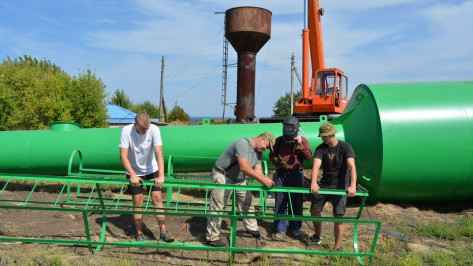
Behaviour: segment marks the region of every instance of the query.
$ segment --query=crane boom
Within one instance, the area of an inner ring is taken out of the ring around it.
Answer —
[[[303,29],[303,44],[302,89],[301,98],[295,103],[296,109],[295,116],[303,116],[312,115],[317,116],[323,114],[341,114],[348,102],[347,96],[348,92],[348,79],[341,70],[334,68],[326,69],[325,65],[323,43],[321,21],[321,17],[325,11],[319,5],[319,0],[308,0],[307,21],[308,27]],[[310,63],[312,68],[312,74],[309,81]]]
[[[313,74],[315,74],[315,71],[326,68],[325,67],[323,41],[322,34],[321,17],[323,14],[323,10],[319,6],[319,1],[317,0],[313,1],[309,0],[308,9],[308,17],[309,37],[311,58]],[[307,60],[310,58],[306,58]],[[312,76],[315,77],[315,75]]]

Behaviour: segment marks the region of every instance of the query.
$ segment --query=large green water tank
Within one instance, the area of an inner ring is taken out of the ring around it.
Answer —
[[[357,155],[356,164],[359,183],[368,189],[371,201],[429,201],[473,199],[473,81],[461,82],[443,82],[359,85],[355,91],[344,113],[332,122],[338,128],[337,138],[351,143]],[[51,130],[0,132],[0,173],[16,173],[62,175],[66,173],[70,155],[75,148],[81,150],[84,156],[84,166],[88,168],[123,170],[118,153],[118,144],[121,128],[101,129],[80,129],[79,125],[68,123],[56,123],[51,126]],[[231,141],[243,137],[254,137],[265,131],[271,132],[278,136],[282,134],[282,124],[264,124],[161,127],[165,159],[173,154],[176,172],[191,172],[210,171],[215,161]],[[322,141],[317,136],[319,127],[324,121],[314,123],[300,123],[313,151]],[[305,168],[310,170],[311,162],[306,162]],[[264,152],[264,159],[268,160],[268,152]]]
[[[378,201],[424,201],[473,199],[473,82],[443,82],[358,85],[343,115],[332,122],[343,125],[346,140],[352,144],[357,155],[356,163],[359,183],[369,189],[371,199]]]
[[[246,137],[255,137],[264,132],[271,132],[277,137],[282,135],[282,123],[273,123],[269,124],[240,124],[224,125],[202,126],[185,126],[163,127],[161,129],[163,143],[163,151],[165,155],[173,155],[175,165],[177,166],[179,171],[183,172],[188,171],[192,172],[199,171],[210,171],[215,162],[228,145],[233,141],[239,138]],[[322,142],[318,135],[318,128],[323,122],[315,122],[301,123],[301,127],[304,131],[303,136],[307,138],[312,150]],[[269,151],[265,151],[263,159],[268,161],[269,167],[274,168],[268,158]],[[312,166],[311,161],[305,161],[304,167],[309,170]],[[341,133],[340,137],[344,137]]]
[[[12,131],[0,132],[0,144],[2,148],[0,155],[0,173],[40,174],[51,175],[66,175],[70,156],[75,149],[79,149],[84,154],[84,166],[91,168],[95,168],[115,170],[119,169],[118,141],[120,136],[121,129],[117,128],[81,129],[78,124],[66,122],[56,122],[51,124],[51,130]],[[78,166],[78,160],[75,160],[75,166]]]
[[[17,131],[0,132],[0,144],[2,148],[0,155],[0,173],[11,173],[61,175],[66,175],[70,156],[75,149],[80,150],[83,156],[83,167],[88,168],[115,170],[124,170],[119,158],[119,150],[118,145],[121,132],[121,128],[81,129],[76,123],[58,122],[51,125],[51,130]],[[187,126],[165,126],[160,128],[163,144],[163,151],[166,163],[168,158],[171,154],[174,159],[174,172],[207,172],[211,170],[216,160],[229,144],[236,139],[246,137],[255,137],[264,132],[272,132],[276,137],[282,135],[282,123],[274,124],[243,124],[221,125]],[[301,127],[304,131],[303,135],[308,139],[313,150],[322,141],[317,136],[320,123],[301,123]],[[305,166],[308,170],[313,165],[307,160]],[[264,155],[264,159],[268,160],[268,151]],[[78,160],[74,160],[74,167],[78,164]],[[268,161],[269,168],[273,165]]]

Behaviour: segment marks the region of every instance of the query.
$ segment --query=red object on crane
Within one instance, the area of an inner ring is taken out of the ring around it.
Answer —
[[[319,0],[308,0],[308,28],[303,30],[303,51],[302,82],[302,92],[301,97],[295,104],[296,113],[294,115],[299,116],[331,114],[342,114],[348,102],[347,96],[348,94],[348,79],[340,69],[334,68],[325,69],[325,65],[322,34],[321,17],[325,9],[319,8]],[[309,62],[312,62],[312,77],[309,85]]]

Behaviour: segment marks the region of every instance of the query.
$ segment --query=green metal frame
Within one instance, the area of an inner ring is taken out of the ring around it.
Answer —
[[[261,184],[250,182],[247,186],[212,184],[210,180],[200,180],[178,179],[174,177],[202,177],[209,178],[209,176],[185,175],[177,175],[173,173],[172,158],[168,161],[167,178],[164,185],[167,189],[168,195],[166,203],[163,208],[154,207],[150,201],[150,194],[141,211],[133,210],[134,206],[122,198],[123,191],[128,182],[120,171],[107,171],[100,169],[83,169],[81,163],[77,172],[73,172],[69,165],[68,176],[27,175],[13,174],[0,174],[0,181],[5,181],[4,185],[0,190],[0,209],[19,209],[41,211],[61,211],[82,213],[84,225],[86,240],[74,240],[23,238],[0,236],[0,241],[13,241],[87,246],[91,252],[98,252],[104,245],[115,246],[193,250],[212,250],[229,252],[229,260],[233,260],[236,252],[280,253],[293,254],[332,255],[357,257],[360,264],[364,264],[362,257],[373,258],[381,225],[381,221],[364,220],[360,219],[362,211],[368,195],[368,191],[357,191],[355,195],[363,198],[357,215],[353,217],[313,217],[308,213],[298,216],[291,213],[286,215],[274,214],[266,200],[268,192],[310,193],[309,188],[293,188],[281,187],[265,188]],[[229,247],[214,247],[176,242],[170,243],[159,241],[147,241],[143,242],[121,241],[109,242],[105,241],[106,232],[107,214],[132,214],[139,213],[146,215],[184,216],[193,217],[219,217],[231,220]],[[237,219],[252,218],[260,220],[275,220],[341,222],[354,224],[353,233],[354,252],[335,252],[304,249],[287,249],[249,248],[237,247]],[[238,211],[235,205],[235,193],[233,193],[233,200],[228,210],[219,211],[220,214],[212,214],[208,209],[209,189],[247,190],[259,192],[260,196],[260,205],[256,208],[254,213]],[[13,180],[29,180],[36,181],[29,195],[26,200],[7,199],[2,197],[3,192]],[[55,201],[39,201],[29,200],[40,182],[63,182],[63,187]],[[358,230],[359,224],[368,224],[376,226],[370,247],[369,252],[360,252],[358,245]],[[184,188],[195,188],[205,190],[205,203],[184,202],[179,200],[180,191]],[[87,217],[89,213],[101,213],[103,218],[99,241],[92,241]],[[100,186],[104,184],[110,184],[122,186],[118,198],[104,197]],[[320,189],[319,194],[346,195],[346,190],[328,190]],[[79,194],[81,184],[92,184],[92,188],[88,195]],[[78,183],[76,199],[72,200],[71,189],[71,183]],[[80,151],[74,151],[71,157],[71,163],[75,155],[81,157]],[[153,185],[154,181],[145,181],[143,185]],[[65,193],[65,200],[60,201],[60,197]],[[176,199],[172,200],[172,195],[176,195]]]

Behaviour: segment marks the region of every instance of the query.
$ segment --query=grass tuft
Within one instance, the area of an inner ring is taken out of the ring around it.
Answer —
[[[473,235],[473,218],[466,216],[461,216],[461,217],[454,222],[455,223],[450,223],[445,221],[425,222],[421,222],[415,221],[413,225],[414,227],[414,231],[419,235],[429,237],[435,237],[446,240],[458,240],[460,237],[465,236],[471,239]]]

